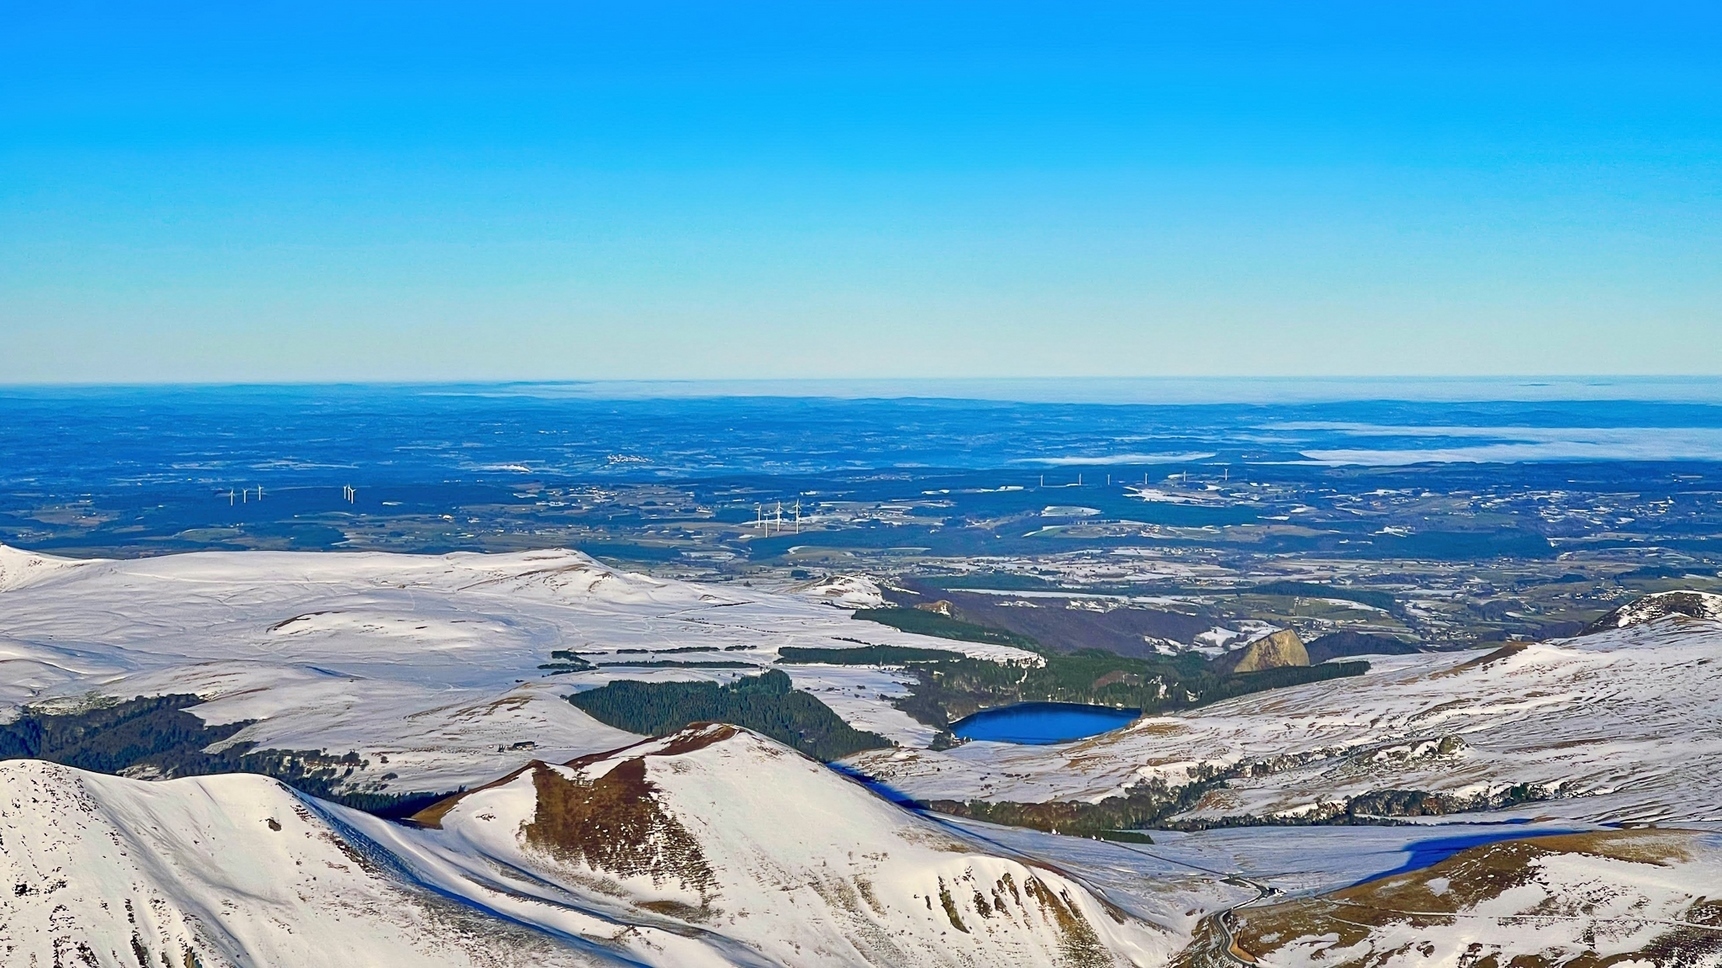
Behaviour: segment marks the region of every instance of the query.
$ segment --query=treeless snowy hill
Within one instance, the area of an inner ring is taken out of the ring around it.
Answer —
[[[618,962],[676,967],[700,965],[1097,966],[1162,964],[1181,939],[1112,908],[1064,873],[981,851],[778,743],[730,726],[709,726],[560,766],[534,763],[484,788],[438,804],[410,828],[299,796],[271,780],[243,775],[151,782],[101,776],[36,761],[0,762],[0,876],[17,888],[0,899],[0,950],[9,964],[177,965],[547,965]]]
[[[173,966],[296,966],[336,968],[364,965],[483,966],[584,965],[595,961],[545,935],[482,914],[392,876],[385,861],[356,849],[310,804],[273,780],[248,774],[151,783],[93,774],[39,761],[0,761],[0,951],[0,963],[10,966]]]
[[[1611,611],[1594,622],[1586,631],[1591,633],[1640,625],[1666,618],[1710,620],[1722,620],[1722,594],[1685,590],[1676,590],[1649,594]]]

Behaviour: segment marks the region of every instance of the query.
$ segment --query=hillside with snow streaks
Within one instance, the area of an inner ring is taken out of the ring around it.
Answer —
[[[1471,849],[1423,870],[1385,877],[1318,897],[1244,907],[1236,913],[1235,950],[1270,968],[1356,968],[1388,964],[1523,964],[1588,968],[1615,964],[1715,968],[1722,965],[1722,900],[1714,896],[1722,879],[1722,835],[1698,831],[1641,829],[1608,831],[1507,841]]]
[[[437,805],[408,827],[300,796],[268,778],[242,775],[149,782],[93,774],[37,761],[0,762],[0,875],[19,887],[0,900],[0,949],[7,963],[130,965],[136,960],[203,965],[566,965],[615,962],[654,965],[1126,966],[1163,964],[1182,938],[1120,912],[1059,871],[983,852],[772,740],[727,726],[709,726],[559,767],[536,762],[493,784]]]
[[[930,639],[871,624],[858,634],[848,611],[829,604],[829,586],[796,596],[734,586],[707,587],[616,571],[574,551],[428,556],[381,554],[209,552],[130,560],[69,561],[0,547],[0,705],[57,700],[70,708],[91,692],[115,698],[193,692],[205,700],[193,713],[211,724],[256,721],[228,741],[269,748],[356,751],[369,761],[353,785],[389,783],[388,790],[438,791],[487,781],[537,756],[556,761],[625,744],[638,737],[599,724],[561,699],[573,690],[617,678],[726,679],[771,665],[781,646],[842,647],[860,633],[870,642],[959,650],[970,655],[1033,659],[1008,647]],[[818,692],[857,726],[906,741],[926,741],[932,732],[874,696],[901,691],[902,678],[880,672],[791,668],[798,685]],[[541,667],[558,651],[576,653],[599,669],[549,677]],[[629,668],[626,663],[665,659],[672,661],[741,661],[745,669]],[[860,580],[837,584],[847,592],[867,591]]]
[[[589,965],[595,960],[542,934],[491,918],[392,877],[383,865],[354,848],[305,801],[273,780],[244,774],[153,783],[99,775],[36,761],[0,761],[0,879],[0,964],[23,966],[274,966],[341,968],[358,965],[485,966]]]
[[[1144,717],[1125,729],[1063,746],[1028,747],[976,742],[942,752],[927,750],[876,751],[856,756],[853,765],[917,798],[983,798],[1029,802],[1063,799],[1099,800],[1149,778],[1182,786],[1197,768],[1226,769],[1239,773],[1208,792],[1178,819],[1197,820],[1242,816],[1318,819],[1344,810],[1349,799],[1384,791],[1425,791],[1446,796],[1444,812],[1506,796],[1516,784],[1536,787],[1534,801],[1490,816],[1533,815],[1604,821],[1668,822],[1722,819],[1722,730],[1722,622],[1670,617],[1644,624],[1567,640],[1511,644],[1496,651],[1372,657],[1373,670],[1363,677],[1275,690],[1172,715]]]
[[[731,726],[692,727],[670,737],[563,765],[534,764],[496,784],[446,801],[414,818],[427,826],[413,837],[444,857],[484,858],[491,868],[582,891],[618,920],[674,923],[739,941],[781,964],[860,965],[1158,965],[1176,946],[1177,937],[1123,914],[1060,872],[984,852],[774,741]]]

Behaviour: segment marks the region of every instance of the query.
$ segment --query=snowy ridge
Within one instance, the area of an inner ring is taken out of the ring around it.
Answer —
[[[561,766],[535,763],[495,785],[443,802],[417,818],[438,828],[421,834],[445,854],[486,858],[493,867],[528,872],[540,880],[580,888],[618,920],[676,921],[744,943],[776,965],[1144,965],[1161,963],[1176,939],[1106,905],[1065,875],[1007,858],[988,855],[776,742],[732,726],[707,726]]]
[[[341,838],[294,794],[266,777],[235,775],[153,783],[96,775],[53,764],[18,760],[0,762],[0,871],[9,889],[0,893],[0,961],[7,965],[180,966],[299,965],[320,968],[372,965],[481,966],[581,965],[593,962],[537,934],[478,914],[395,880]]]
[[[886,604],[883,594],[877,582],[868,577],[859,575],[836,575],[796,588],[802,595],[846,608],[870,608],[881,607]]]
[[[1592,632],[1636,626],[1670,617],[1714,621],[1722,620],[1722,594],[1695,591],[1677,590],[1648,594],[1614,610],[1592,624],[1586,632]]]
[[[206,966],[561,965],[620,962],[678,968],[710,965],[1111,966],[1163,964],[1182,938],[1121,913],[1060,872],[978,850],[778,743],[732,727],[714,725],[557,767],[539,763],[426,811],[417,829],[302,797],[266,778],[238,775],[151,782],[91,774],[39,761],[0,762],[0,876],[19,888],[0,898],[0,953],[5,963],[132,965],[139,959]]]
[[[87,563],[25,551],[0,544],[0,591],[24,587]]]

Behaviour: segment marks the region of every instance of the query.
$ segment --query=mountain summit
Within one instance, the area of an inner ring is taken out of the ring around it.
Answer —
[[[1156,963],[1168,946],[1166,936],[1118,910],[1058,871],[987,853],[780,743],[732,725],[704,724],[630,747],[557,765],[536,762],[487,787],[437,803],[414,818],[438,844],[583,891],[617,920],[654,922],[676,932],[711,931],[742,943],[783,964],[933,966],[962,964],[1103,966]]]
[[[1671,616],[1708,620],[1722,620],[1722,594],[1685,590],[1677,590],[1649,594],[1613,610],[1592,623],[1582,634],[1586,634],[1640,625]]]

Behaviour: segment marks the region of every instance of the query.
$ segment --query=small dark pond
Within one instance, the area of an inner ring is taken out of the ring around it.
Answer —
[[[1042,745],[1066,742],[1110,731],[1128,724],[1140,715],[1140,710],[1071,703],[1023,703],[1001,708],[983,711],[960,720],[951,726],[951,732],[959,738],[1031,745]]]

